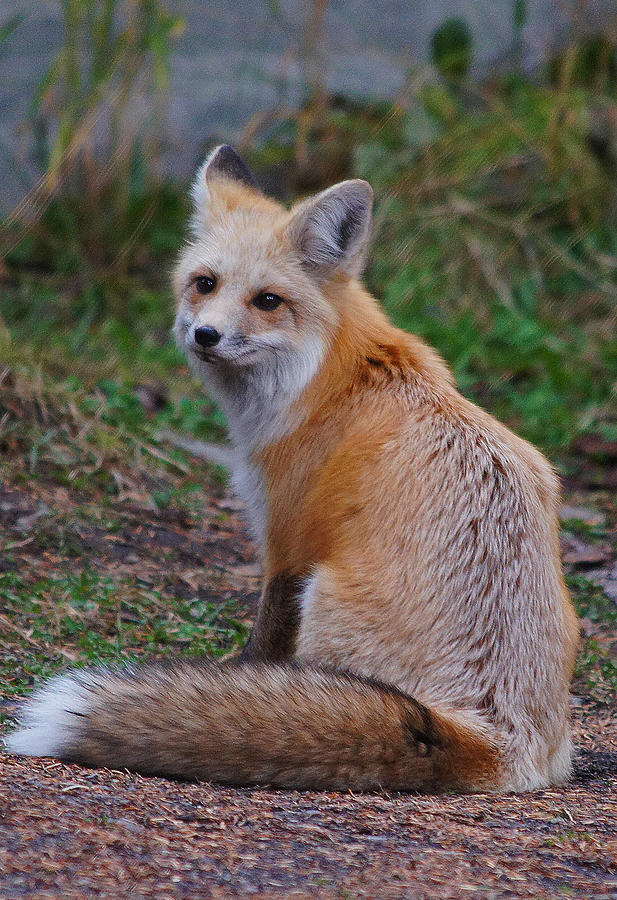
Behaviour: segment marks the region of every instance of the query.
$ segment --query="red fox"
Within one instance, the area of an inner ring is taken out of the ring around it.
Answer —
[[[10,751],[174,777],[293,788],[488,791],[525,791],[563,782],[570,772],[569,691],[579,632],[560,567],[557,518],[558,483],[544,456],[459,394],[443,361],[419,339],[394,327],[358,280],[371,233],[372,190],[364,180],[346,180],[287,210],[261,193],[249,168],[230,146],[220,146],[200,169],[194,187],[193,237],[181,253],[174,280],[178,303],[175,334],[195,370],[227,415],[235,457],[233,483],[246,504],[252,533],[262,549],[265,581],[255,627],[240,659],[218,665],[197,660],[120,669],[75,670],[48,681],[23,708],[21,727],[6,740]]]

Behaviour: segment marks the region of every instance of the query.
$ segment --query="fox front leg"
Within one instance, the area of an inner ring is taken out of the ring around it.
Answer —
[[[298,628],[300,623],[300,595],[304,581],[301,576],[287,573],[280,573],[267,581],[263,589],[256,621],[246,645],[239,659],[242,662],[264,661],[271,662],[281,662],[291,659],[295,652]]]

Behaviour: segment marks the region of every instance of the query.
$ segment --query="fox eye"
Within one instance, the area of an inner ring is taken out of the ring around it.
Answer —
[[[216,285],[216,280],[208,276],[198,276],[195,281],[196,287],[198,292],[202,294],[207,294],[213,291]]]
[[[266,292],[258,295],[252,301],[257,308],[264,311],[271,311],[277,308],[284,301],[281,297],[273,293]]]

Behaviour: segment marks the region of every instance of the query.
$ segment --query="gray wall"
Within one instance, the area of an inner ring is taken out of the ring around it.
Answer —
[[[284,101],[295,105],[302,96],[302,79],[297,57],[306,3],[284,0],[280,3],[287,25],[280,23],[269,11],[266,0],[185,0],[167,5],[186,19],[187,26],[172,55],[170,118],[171,144],[166,153],[165,166],[181,176],[192,170],[204,141],[214,136],[233,138],[253,114]],[[459,15],[468,21],[474,36],[474,70],[479,75],[500,64],[507,56],[513,41],[511,0],[332,0],[328,23],[328,42],[325,67],[332,90],[388,98],[401,89],[410,66],[426,64],[431,33],[446,18]],[[0,0],[0,24],[17,11],[26,18],[0,53],[0,211],[7,211],[32,184],[36,173],[29,156],[30,139],[24,124],[31,94],[60,47],[62,32],[58,0]],[[528,0],[528,19],[524,34],[524,63],[529,69],[539,64],[549,48],[559,46],[570,29],[588,28],[615,17],[615,0]]]

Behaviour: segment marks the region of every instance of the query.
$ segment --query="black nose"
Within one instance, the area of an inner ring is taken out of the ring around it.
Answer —
[[[214,328],[210,326],[202,326],[195,330],[194,339],[201,347],[210,347],[216,345],[220,339],[221,334]]]

